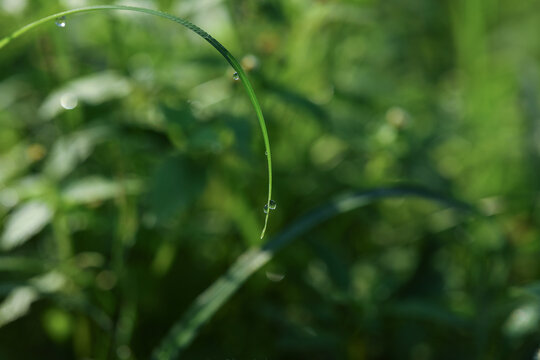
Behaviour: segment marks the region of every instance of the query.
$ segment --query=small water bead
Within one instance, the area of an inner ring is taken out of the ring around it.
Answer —
[[[66,20],[65,16],[61,16],[63,17],[58,17],[55,21],[56,26],[63,28],[66,27]]]
[[[265,204],[263,210],[265,214],[267,214],[269,210],[275,210],[277,207],[277,205],[275,201],[274,200],[270,200],[269,204]]]
[[[238,79],[239,81],[239,77],[240,78],[238,73],[236,71],[233,75],[233,80],[237,81]]]

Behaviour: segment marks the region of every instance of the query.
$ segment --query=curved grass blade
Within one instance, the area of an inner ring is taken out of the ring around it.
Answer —
[[[129,6],[115,5],[99,5],[88,7],[78,8],[57,13],[43,18],[29,24],[17,30],[4,38],[0,39],[0,50],[14,39],[33,29],[45,23],[54,21],[59,18],[70,15],[81,13],[106,10],[121,10],[138,12],[161,17],[180,24],[196,33],[212,45],[227,61],[234,69],[242,82],[256,113],[263,137],[267,160],[268,174],[268,188],[267,205],[269,208],[272,194],[272,165],[270,144],[265,120],[260,105],[250,82],[237,59],[220,43],[202,29],[186,20],[160,11],[149,9]],[[262,239],[266,231],[270,211],[268,211],[265,216],[264,224],[260,238]]]
[[[365,191],[354,192],[340,197],[302,217],[291,226],[261,247],[251,248],[241,255],[228,271],[197,297],[180,321],[174,325],[158,348],[153,353],[152,360],[169,360],[176,359],[181,352],[192,342],[201,326],[211,318],[217,311],[251,275],[271,260],[275,253],[301,235],[327,220],[341,214],[369,204],[380,199],[400,197],[415,197],[429,200],[474,214],[481,214],[471,206],[424,189],[408,187],[396,187],[394,188],[381,188]]]

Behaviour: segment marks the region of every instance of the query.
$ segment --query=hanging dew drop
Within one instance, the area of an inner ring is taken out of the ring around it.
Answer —
[[[66,27],[66,20],[65,16],[61,16],[63,17],[58,17],[55,21],[56,26],[62,28]]]
[[[238,73],[236,71],[233,75],[233,80],[237,81],[238,79],[239,81],[239,77],[240,78]]]
[[[275,210],[277,207],[277,205],[275,201],[274,200],[270,200],[269,204],[265,204],[263,208],[264,213],[267,214],[269,210]]]

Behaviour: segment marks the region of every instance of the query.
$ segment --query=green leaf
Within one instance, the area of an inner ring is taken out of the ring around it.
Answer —
[[[140,191],[141,186],[140,182],[136,180],[122,181],[115,181],[99,177],[88,177],[76,181],[67,186],[63,192],[62,190],[62,198],[66,203],[73,204],[85,204],[112,199],[122,194],[132,194]]]
[[[50,266],[46,261],[42,259],[21,257],[8,256],[0,257],[0,271],[26,272],[38,272],[43,270]]]
[[[57,292],[65,285],[66,279],[63,275],[55,271],[51,271],[31,279],[28,285],[19,286],[10,291],[10,292],[6,298],[0,305],[0,327],[17,319],[25,315],[30,309],[31,304],[40,298],[44,294],[51,294]]]
[[[46,120],[50,120],[67,109],[72,109],[80,102],[92,105],[97,105],[110,100],[123,97],[129,94],[132,88],[131,82],[123,76],[111,71],[105,71],[76,79],[68,83],[50,94],[44,101],[38,111],[40,117]]]
[[[22,286],[16,288],[10,292],[6,299],[0,304],[0,327],[1,327],[25,315],[29,310],[31,304],[39,298],[38,292],[33,287],[27,286]]]
[[[204,188],[206,183],[206,170],[199,163],[182,156],[173,156],[161,162],[154,174],[150,183],[148,199],[152,211],[162,223],[170,220],[180,212],[184,210],[189,206],[197,199]]]
[[[0,156],[0,185],[5,183],[28,167],[31,163],[31,161],[28,157],[26,151],[26,144],[21,144],[14,147],[8,152]]]
[[[527,334],[536,332],[540,325],[540,308],[537,302],[531,302],[522,305],[511,312],[504,324],[503,329],[506,334],[511,337],[521,337]]]
[[[4,250],[8,250],[21,245],[38,233],[51,221],[53,214],[53,209],[46,203],[39,201],[32,201],[24,204],[15,209],[8,217],[0,241],[0,247]]]
[[[86,160],[91,154],[96,145],[106,139],[111,134],[111,129],[104,126],[98,126],[76,132],[61,138],[54,144],[52,151],[45,164],[44,172],[56,179],[60,179],[66,176],[74,170],[76,166]]]

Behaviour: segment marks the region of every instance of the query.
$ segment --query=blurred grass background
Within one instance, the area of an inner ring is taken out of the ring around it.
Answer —
[[[424,200],[388,199],[329,221],[284,250],[237,293],[207,325],[184,355],[189,359],[532,359],[540,344],[540,264],[539,260],[540,78],[540,3],[532,0],[345,0],[341,1],[275,0],[148,0],[121,3],[157,9],[188,19],[208,31],[240,59],[254,86],[267,120],[273,152],[276,209],[270,219],[268,238],[312,208],[345,191],[403,184],[428,188],[475,205],[490,217],[486,220],[470,217]],[[9,44],[0,54],[0,359],[113,359],[145,359],[197,295],[216,279],[247,247],[259,244],[267,185],[264,149],[255,115],[240,83],[232,79],[233,70],[206,42],[178,25],[152,17],[121,12],[102,12],[68,17],[64,28],[48,24]],[[0,37],[40,17],[69,8],[108,3],[88,0],[0,0]]]

